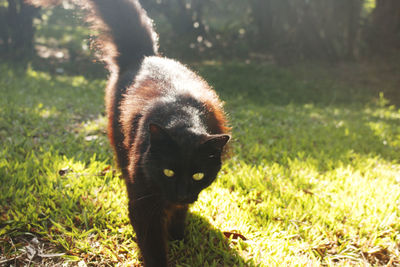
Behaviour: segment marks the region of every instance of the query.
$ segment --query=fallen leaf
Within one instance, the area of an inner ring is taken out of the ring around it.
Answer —
[[[236,240],[238,239],[247,240],[247,238],[241,234],[239,233],[234,232],[230,232],[226,231],[228,232],[223,232],[223,233],[226,238],[231,238],[232,236],[232,239]]]
[[[108,172],[112,171],[113,175],[115,175],[116,171],[112,169],[111,170],[111,165],[106,166],[102,171],[101,170],[100,176],[105,176]]]
[[[313,195],[315,194],[311,191],[307,189],[303,189],[303,192],[306,194]]]

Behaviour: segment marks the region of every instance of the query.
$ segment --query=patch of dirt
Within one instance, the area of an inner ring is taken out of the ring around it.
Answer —
[[[12,238],[8,236],[4,238],[0,238],[0,266],[32,266],[30,265],[39,266],[62,266],[65,261],[62,257],[66,253],[60,253],[58,248],[54,245],[47,241],[42,240],[32,234]]]
[[[400,245],[393,247],[385,247],[384,245],[378,246],[368,246],[368,242],[360,245],[361,241],[357,238],[348,240],[344,240],[339,238],[335,240],[326,240],[311,248],[311,251],[322,261],[331,261],[337,263],[356,263],[369,264],[373,266],[400,266]]]

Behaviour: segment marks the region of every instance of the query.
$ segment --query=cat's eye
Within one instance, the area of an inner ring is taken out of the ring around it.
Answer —
[[[168,169],[164,169],[163,172],[165,176],[169,177],[173,177],[175,173],[174,172],[173,170]]]
[[[200,172],[198,173],[193,174],[192,178],[197,181],[202,180],[204,177],[204,173]]]

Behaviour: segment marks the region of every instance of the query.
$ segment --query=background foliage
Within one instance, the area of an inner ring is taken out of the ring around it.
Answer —
[[[285,64],[303,59],[315,59],[333,62],[377,55],[386,55],[400,50],[400,3],[396,0],[252,0],[245,1],[238,0],[147,0],[142,3],[156,23],[162,49],[170,56],[190,60],[202,58],[225,59],[239,58],[272,59]],[[33,23],[35,17],[34,27],[40,32],[39,36],[43,36],[43,24],[51,28],[52,38],[60,34],[60,28],[67,29],[64,33],[69,35],[69,40],[63,38],[50,42],[50,46],[67,47],[70,54],[70,60],[78,59],[83,46],[72,43],[73,38],[81,45],[82,39],[82,27],[78,27],[73,3],[68,0],[57,0],[63,4],[64,11],[60,11],[60,7],[39,13],[37,9],[24,4],[22,0],[0,0],[0,52],[3,57],[12,55],[21,58],[24,52],[29,55],[32,51]],[[88,31],[83,36],[88,38]]]

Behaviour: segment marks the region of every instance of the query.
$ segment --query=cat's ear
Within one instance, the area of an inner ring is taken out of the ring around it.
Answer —
[[[158,124],[150,123],[149,126],[149,130],[151,143],[158,142],[172,141],[171,140],[171,138],[165,129],[164,129],[160,126]]]
[[[203,142],[202,146],[213,150],[222,151],[223,148],[229,140],[230,139],[230,135],[224,134],[218,134],[216,135],[211,135]]]

